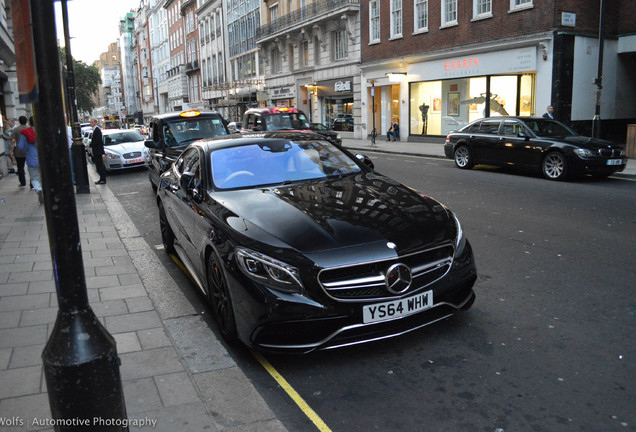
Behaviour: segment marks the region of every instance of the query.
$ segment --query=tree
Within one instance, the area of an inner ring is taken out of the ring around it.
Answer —
[[[98,70],[95,66],[89,65],[81,61],[78,61],[72,58],[78,114],[82,112],[90,113],[95,107],[92,96],[96,94],[102,81]],[[65,80],[67,76],[66,57],[65,48],[62,48],[60,53],[63,66]]]

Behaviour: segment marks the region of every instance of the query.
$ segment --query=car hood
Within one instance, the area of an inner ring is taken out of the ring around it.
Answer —
[[[593,150],[604,148],[617,147],[613,143],[609,141],[591,137],[579,136],[572,136],[559,139],[559,141],[571,144],[580,147]]]
[[[227,223],[231,226],[241,226],[244,234],[263,241],[263,234],[274,237],[291,248],[306,254],[337,248],[350,247],[373,243],[396,243],[395,251],[399,254],[408,253],[439,242],[452,239],[455,234],[455,226],[451,216],[444,206],[430,198],[422,196],[413,190],[386,177],[371,173],[360,173],[339,179],[299,183],[276,187],[217,192],[212,193],[213,200],[228,210],[233,219],[242,219],[242,223]]]
[[[116,153],[120,154],[134,152],[136,151],[144,153],[146,148],[143,141],[139,141],[137,142],[131,142],[112,145],[104,146],[104,150],[108,152]]]

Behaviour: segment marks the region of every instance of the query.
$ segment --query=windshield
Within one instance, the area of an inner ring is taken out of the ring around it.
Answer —
[[[165,142],[168,147],[177,147],[199,139],[211,138],[217,136],[227,135],[227,132],[220,118],[206,118],[197,117],[193,118],[183,118],[174,120],[164,124],[162,133],[164,134]]]
[[[144,137],[136,131],[131,130],[129,131],[125,131],[114,133],[104,134],[103,138],[105,146],[109,146],[132,142],[144,141]]]
[[[539,137],[552,138],[558,138],[574,136],[578,136],[577,133],[565,125],[557,121],[549,119],[534,119],[530,120],[525,120],[526,125]]]
[[[263,115],[266,126],[266,130],[270,131],[285,130],[297,130],[310,129],[310,126],[304,114],[300,113],[272,113]]]
[[[270,140],[265,143],[255,144],[219,149],[211,152],[211,169],[213,182],[217,188],[222,189],[256,187],[266,185],[343,176],[361,171],[360,167],[347,155],[335,146],[327,142],[317,141],[308,141]]]

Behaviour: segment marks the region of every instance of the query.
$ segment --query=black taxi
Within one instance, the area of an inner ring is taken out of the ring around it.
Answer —
[[[160,175],[174,163],[180,154],[188,145],[197,140],[219,136],[228,135],[227,123],[219,113],[193,110],[163,114],[155,116],[150,120],[149,129],[149,140],[145,141],[145,146],[150,149],[149,178],[153,189],[157,190]]]

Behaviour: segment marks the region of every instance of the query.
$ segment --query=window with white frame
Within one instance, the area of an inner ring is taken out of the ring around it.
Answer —
[[[345,30],[340,30],[332,32],[333,48],[333,57],[335,61],[346,59],[348,56],[348,48],[347,35]]]
[[[278,3],[276,3],[269,7],[270,15],[270,23],[274,21],[279,18]]]
[[[442,9],[441,11],[442,15],[441,19],[442,27],[446,26],[457,25],[457,0],[442,0]]]
[[[380,41],[380,9],[379,0],[371,0],[369,6],[369,32],[370,38],[369,42],[371,43]]]
[[[473,18],[479,18],[488,17],[492,16],[492,0],[474,0],[474,5]]]
[[[533,0],[510,0],[510,10],[523,9],[529,8],[533,7]]]
[[[414,31],[419,32],[428,31],[428,0],[415,0],[414,17]]]
[[[390,0],[391,10],[390,14],[391,18],[391,22],[390,24],[391,30],[391,38],[400,37],[402,36],[402,0]]]

